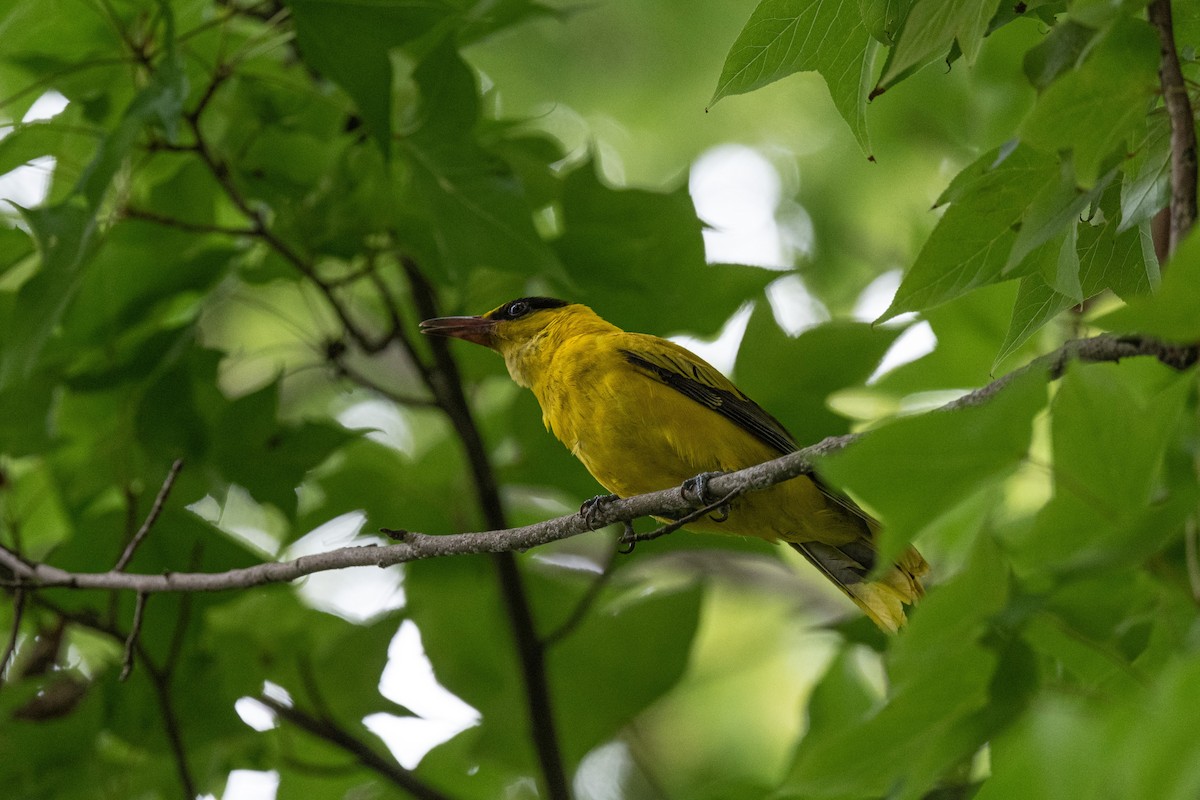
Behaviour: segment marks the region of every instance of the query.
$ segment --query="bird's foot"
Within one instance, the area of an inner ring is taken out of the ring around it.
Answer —
[[[637,534],[631,522],[625,521],[623,531],[617,542],[617,552],[623,555],[627,555],[633,552],[637,542]]]
[[[680,488],[680,494],[683,500],[701,507],[714,503],[721,498],[712,494],[708,487],[708,481],[725,473],[719,472],[705,472],[685,481]],[[708,516],[712,521],[720,523],[726,521],[729,517],[730,510],[728,504],[722,504],[716,508],[715,513]]]
[[[590,530],[595,530],[599,525],[597,521],[597,517],[602,510],[608,505],[619,498],[614,494],[608,494],[604,495],[598,495],[584,502],[578,511]]]

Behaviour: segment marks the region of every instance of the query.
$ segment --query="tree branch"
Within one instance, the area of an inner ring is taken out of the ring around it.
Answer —
[[[143,592],[139,592],[136,597],[134,616],[129,633],[125,641],[121,672],[119,678],[123,683],[133,671],[137,641],[142,626],[144,611],[148,595]]]
[[[240,228],[206,223],[199,223],[159,214],[155,212],[128,206],[119,212],[123,218],[149,222],[167,227],[175,228],[186,232],[204,234],[211,233],[232,236],[245,236],[254,237],[258,235],[257,229],[253,227],[244,227]]]
[[[1161,50],[1160,80],[1171,129],[1171,186],[1169,252],[1173,252],[1194,224],[1197,214],[1197,143],[1194,117],[1175,45],[1170,0],[1153,0],[1148,7],[1148,19],[1159,35]]]
[[[78,589],[123,590],[148,593],[221,591],[295,580],[314,573],[357,566],[387,566],[435,557],[488,553],[513,553],[645,516],[682,517],[707,504],[674,488],[611,501],[592,511],[590,521],[578,513],[517,528],[438,536],[394,530],[397,544],[352,546],[280,562],[270,562],[219,573],[182,573],[140,574],[111,571],[95,573],[71,572],[46,564],[28,562],[10,549],[0,546],[0,565],[10,570],[16,583],[27,588],[62,587]],[[1156,339],[1106,336],[1078,340],[942,407],[939,412],[983,404],[1018,376],[1033,370],[1044,372],[1049,379],[1061,377],[1069,360],[1114,362],[1133,356],[1152,356],[1168,366],[1181,369],[1194,365],[1200,357],[1200,345],[1172,345]],[[734,492],[758,491],[797,476],[812,473],[818,459],[842,449],[861,438],[862,433],[829,437],[818,443],[765,463],[707,479],[708,493],[721,498]]]
[[[127,545],[113,568],[113,571],[123,571],[133,556],[136,550],[158,519],[178,475],[183,466],[183,459],[176,459],[172,464],[164,481],[145,520]]]
[[[282,719],[309,733],[334,745],[351,755],[363,766],[375,772],[419,800],[451,800],[450,796],[443,793],[419,779],[411,772],[381,755],[376,750],[337,725],[332,720],[316,717],[264,694],[256,698],[257,702],[272,710]]]

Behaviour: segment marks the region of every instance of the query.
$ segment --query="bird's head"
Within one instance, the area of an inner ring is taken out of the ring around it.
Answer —
[[[426,334],[458,338],[488,347],[499,352],[504,358],[514,380],[524,386],[530,386],[561,337],[549,335],[553,329],[562,330],[563,326],[554,324],[563,322],[581,312],[594,317],[586,307],[549,297],[524,297],[506,303],[480,316],[461,316],[436,318],[420,322],[420,330]]]
[[[566,309],[574,305],[562,300],[545,297],[524,297],[506,303],[480,316],[458,316],[434,318],[420,323],[421,333],[458,338],[495,349],[503,354],[520,347],[539,337],[553,321],[561,317]]]

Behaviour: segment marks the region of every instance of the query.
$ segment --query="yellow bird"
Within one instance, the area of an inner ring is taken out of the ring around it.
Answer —
[[[503,356],[513,381],[534,391],[543,412],[543,423],[611,493],[625,497],[678,486],[701,473],[736,471],[799,449],[784,427],[704,360],[673,342],[650,335],[624,332],[583,305],[542,296],[515,299],[481,316],[445,317],[421,322],[423,333],[459,338],[494,349]],[[816,478],[802,476],[734,500],[724,521],[705,519],[689,525],[694,529],[786,541],[851,598],[882,629],[894,632],[905,622],[904,605],[914,603],[924,594],[920,578],[929,570],[923,557],[911,547],[876,580],[866,580],[875,565],[877,522],[848,499],[824,487]]]

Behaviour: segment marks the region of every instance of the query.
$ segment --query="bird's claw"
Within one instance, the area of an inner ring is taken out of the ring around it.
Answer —
[[[604,495],[598,495],[584,502],[578,511],[590,530],[594,530],[599,526],[596,519],[599,513],[609,504],[619,497],[614,494],[608,494]]]
[[[719,498],[712,495],[708,488],[708,483],[711,479],[724,474],[720,472],[705,472],[685,481],[680,488],[680,495],[685,502],[693,503],[701,507],[713,503]],[[708,516],[712,521],[720,523],[729,519],[730,509],[728,504],[723,504],[716,509],[715,513]]]
[[[719,476],[724,473],[716,472],[705,472],[684,481],[679,490],[682,499],[686,502],[705,505],[716,499],[710,496],[708,488],[708,483],[711,479]]]
[[[623,555],[627,555],[633,552],[637,542],[637,537],[636,532],[631,522],[623,522],[624,530],[617,543],[617,552]]]

